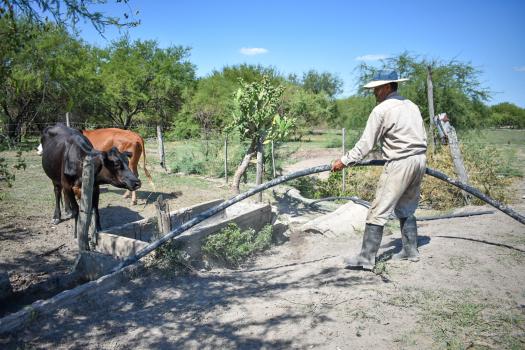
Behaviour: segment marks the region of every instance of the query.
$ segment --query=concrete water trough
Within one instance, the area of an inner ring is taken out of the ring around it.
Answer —
[[[179,241],[178,247],[194,259],[198,259],[201,254],[201,246],[204,238],[221,230],[231,223],[235,223],[243,230],[251,228],[258,232],[266,225],[272,223],[272,215],[271,206],[266,203],[240,202],[195,226],[186,232],[192,234]],[[116,227],[109,228],[99,233],[95,251],[121,259],[135,254],[153,241],[160,237],[158,225],[156,216]],[[223,200],[214,200],[178,210],[169,213],[172,230],[212,207],[220,204]]]

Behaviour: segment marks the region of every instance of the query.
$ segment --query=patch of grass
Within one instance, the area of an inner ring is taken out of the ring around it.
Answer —
[[[472,290],[455,291],[443,290],[415,290],[407,288],[390,300],[390,304],[402,307],[418,307],[421,327],[415,331],[425,334],[431,333],[435,348],[444,349],[489,348],[508,349],[518,349],[523,343],[523,324],[525,317],[516,307],[487,302]]]
[[[272,225],[265,226],[261,231],[257,233],[252,229],[241,231],[236,224],[230,224],[218,233],[210,236],[206,238],[202,247],[202,251],[207,257],[218,261],[229,267],[237,267],[249,257],[255,253],[269,248],[271,244],[272,234]]]

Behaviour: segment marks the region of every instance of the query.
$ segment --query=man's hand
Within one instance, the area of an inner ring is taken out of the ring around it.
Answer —
[[[340,171],[346,167],[343,162],[339,159],[334,161],[331,163],[331,170],[332,172],[336,172]]]

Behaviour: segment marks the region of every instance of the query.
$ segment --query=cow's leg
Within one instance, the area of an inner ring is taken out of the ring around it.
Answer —
[[[62,189],[60,185],[54,184],[55,204],[55,208],[52,223],[56,226],[61,220],[60,204]]]
[[[99,201],[100,190],[99,185],[95,184],[93,188],[92,201],[92,206],[94,213],[95,219],[95,223],[96,231],[98,232],[102,230],[101,227],[99,211],[98,207]]]
[[[133,154],[129,165],[131,170],[138,179],[138,163],[140,156],[141,151],[135,151]],[[136,205],[137,203],[137,198],[136,191],[131,191],[127,190],[125,196],[127,199],[126,194],[128,197],[130,192],[131,193],[132,205]]]
[[[74,192],[70,189],[64,189],[64,195],[66,199],[65,202],[68,200],[71,211],[72,216],[75,220],[74,227],[74,236],[76,239],[77,235],[77,229],[78,221],[79,207],[77,202],[75,198]]]
[[[64,219],[69,219],[73,217],[70,201],[67,195],[64,192],[63,199],[63,206],[65,214]]]

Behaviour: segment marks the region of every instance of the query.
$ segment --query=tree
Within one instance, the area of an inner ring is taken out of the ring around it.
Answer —
[[[309,129],[316,127],[327,126],[333,124],[338,117],[336,102],[330,98],[327,94],[323,92],[316,94],[306,90],[299,86],[288,83],[284,92],[279,110],[279,115],[285,115],[296,120],[294,132],[294,137],[298,139]]]
[[[422,59],[404,52],[400,55],[383,60],[378,68],[363,63],[357,68],[359,76],[358,80],[360,96],[365,96],[370,93],[361,87],[374,76],[378,69],[394,69],[402,76],[411,79],[399,85],[400,93],[418,105],[424,117],[428,123],[428,107],[426,89],[427,66],[431,66],[434,91],[434,100],[436,113],[446,112],[457,127],[477,127],[485,124],[489,115],[488,110],[484,104],[490,97],[490,91],[482,85],[479,79],[481,71],[470,64],[454,60],[447,61]]]
[[[504,102],[490,107],[491,118],[490,119],[490,124],[494,126],[501,127],[521,128],[525,128],[525,109],[519,107],[512,103]]]
[[[108,49],[101,51],[100,64],[100,76],[104,86],[103,110],[105,118],[110,120],[124,128],[129,128],[135,116],[142,114],[145,119],[156,120],[167,118],[168,112],[177,112],[181,107],[186,97],[185,90],[195,81],[195,72],[193,64],[186,60],[189,53],[189,48],[179,47],[159,48],[157,42],[151,40],[131,42],[127,36],[112,43]]]
[[[325,93],[329,98],[333,98],[342,92],[342,87],[343,83],[341,79],[334,75],[328,72],[319,73],[315,70],[311,70],[303,74],[303,76],[301,84],[304,89],[311,92],[315,94]],[[292,75],[290,78],[294,78]]]
[[[25,129],[29,128],[34,124],[41,124],[51,121],[55,121],[58,115],[66,111],[79,110],[85,109],[90,103],[92,94],[100,90],[95,78],[95,67],[88,47],[68,34],[65,30],[54,25],[48,25],[44,31],[33,27],[28,27],[26,33],[27,39],[24,45],[1,53],[3,54],[2,69],[6,73],[0,84],[0,118],[3,122],[7,136],[13,141],[19,141]],[[8,24],[4,19],[0,19],[0,28]],[[25,22],[20,22],[19,27],[25,26]]]
[[[3,0],[0,4],[0,16],[11,20],[14,25],[12,29],[16,30],[16,21],[22,19],[26,20],[33,24],[40,26],[46,25],[51,21],[62,27],[69,27],[74,28],[80,19],[88,20],[99,33],[103,33],[105,27],[109,25],[121,27],[130,27],[137,26],[140,22],[137,20],[130,20],[130,18],[139,13],[123,12],[124,21],[121,18],[108,16],[102,12],[91,9],[107,3],[107,0]],[[128,0],[116,0],[117,3],[121,3],[129,7]]]
[[[268,68],[258,65],[240,64],[242,65],[226,66],[220,70],[216,70],[206,77],[199,79],[196,88],[188,102],[183,107],[181,111],[175,118],[173,128],[175,135],[181,138],[196,136],[200,133],[206,137],[215,131],[222,130],[232,122],[232,111],[234,108],[234,102],[231,97],[240,86],[240,80],[249,83],[261,81],[263,76],[268,76],[272,83],[276,84],[282,81],[273,68]]]
[[[270,77],[264,75],[260,82],[247,83],[241,80],[241,86],[237,91],[234,99],[237,109],[234,114],[232,123],[228,130],[236,130],[240,133],[241,140],[249,141],[249,146],[241,163],[236,171],[233,179],[232,188],[237,194],[240,190],[239,186],[241,177],[247,169],[250,159],[254,156],[256,152],[262,152],[262,148],[265,141],[276,140],[285,137],[288,132],[293,128],[294,120],[277,114],[281,96],[284,89],[282,85],[273,86]]]

